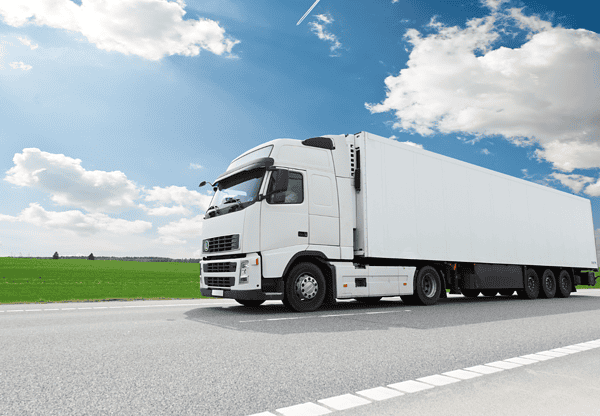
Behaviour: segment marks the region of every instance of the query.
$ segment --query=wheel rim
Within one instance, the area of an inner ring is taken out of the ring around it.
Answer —
[[[300,299],[309,300],[313,299],[317,295],[319,288],[318,284],[315,278],[308,274],[303,274],[297,278],[296,283],[296,294]]]
[[[423,277],[422,282],[422,289],[425,296],[429,298],[433,297],[435,295],[437,288],[437,283],[435,279],[432,275],[428,273]]]
[[[528,286],[531,291],[535,290],[535,278],[533,276],[529,276],[528,281]]]
[[[567,292],[569,288],[569,283],[567,278],[563,276],[560,280],[561,287],[565,293],[566,292]]]
[[[554,288],[554,279],[549,275],[548,274],[545,280],[545,285],[548,290],[548,291],[552,291]]]

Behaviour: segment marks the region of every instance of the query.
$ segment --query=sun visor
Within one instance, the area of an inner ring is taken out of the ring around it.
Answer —
[[[215,183],[219,182],[227,178],[242,172],[249,171],[256,169],[263,168],[267,168],[273,166],[274,162],[274,158],[267,157],[266,158],[262,158],[254,160],[246,164],[236,167],[229,171],[227,171],[216,179]]]

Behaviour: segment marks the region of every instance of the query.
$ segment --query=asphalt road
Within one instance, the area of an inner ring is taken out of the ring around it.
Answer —
[[[348,301],[309,314],[290,313],[279,302],[271,302],[253,310],[227,300],[193,300],[0,305],[0,415],[32,414],[116,414],[249,415],[279,409],[372,388],[579,343],[600,339],[600,298],[598,290],[582,290],[567,299],[534,300],[449,297],[433,307],[407,307],[396,297],[371,307]],[[532,366],[461,383],[349,410],[337,414],[396,414],[398,403],[414,403],[414,414],[421,414],[436,396],[439,403],[482,403],[486,383],[491,383],[497,396],[505,400],[519,391],[509,382],[497,382],[505,377],[527,386]],[[536,364],[537,371],[549,373],[567,371],[571,388],[585,393],[590,386],[585,373],[600,368],[600,348]],[[548,377],[535,381],[538,390],[548,389]]]

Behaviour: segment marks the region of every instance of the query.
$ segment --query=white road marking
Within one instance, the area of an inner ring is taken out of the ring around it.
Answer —
[[[487,363],[484,365],[489,366],[496,367],[502,369],[511,369],[523,366],[520,364],[502,361],[497,361],[495,362]]]
[[[29,309],[24,311],[27,311],[25,312],[30,311],[41,311],[41,309]]]
[[[9,310],[6,312],[22,312],[25,310]]]
[[[450,384],[462,381],[456,378],[451,377],[437,374],[438,375],[434,375],[418,378],[417,381],[418,381],[434,385],[435,386],[441,386]]]
[[[558,352],[560,353],[571,354],[576,353],[581,351],[577,351],[565,348],[556,348],[551,350],[552,351]]]
[[[549,360],[557,357],[551,356],[550,356],[537,353],[535,354],[530,354],[521,356],[521,358],[531,359],[541,361]]]
[[[535,354],[541,355],[545,355],[557,358],[558,357],[562,357],[567,355],[569,354],[553,351],[542,351]]]
[[[423,390],[434,388],[434,386],[429,384],[424,383],[412,380],[402,382],[388,385],[387,386],[405,393],[412,393],[417,392]]]
[[[57,311],[61,309],[55,308],[57,309],[52,308],[53,309],[42,309],[45,311]]]
[[[476,372],[483,374],[489,374],[502,371],[504,370],[496,367],[491,367],[484,365],[476,365],[478,366],[469,367],[464,369],[464,370]]]
[[[570,346],[563,347],[560,349],[569,349],[577,351],[585,351],[591,349],[592,349],[592,347],[588,347],[576,345],[572,345]]]
[[[77,308],[63,308],[60,310],[74,310]]]
[[[378,387],[370,389],[355,392],[358,394],[366,397],[370,399],[379,401],[388,399],[400,396],[405,394],[402,392],[384,387]]]
[[[540,361],[537,360],[524,358],[520,357],[515,357],[513,358],[512,358],[504,360],[504,361],[519,364],[526,365],[533,364]]]
[[[465,380],[482,376],[484,374],[458,369],[460,370],[455,370],[448,372],[443,373],[441,374],[460,379]]]
[[[77,308],[73,307],[69,308],[51,309],[46,308],[46,309],[41,308],[37,309],[19,310],[0,310],[0,313],[9,312],[39,311],[76,310],[106,309],[138,308],[151,307],[169,307],[192,306],[199,306],[208,307],[225,305],[230,306],[235,306],[228,303],[211,303],[207,304],[203,303],[196,303],[194,304],[184,304],[162,305],[129,305],[117,306],[85,307],[79,307]]]
[[[292,406],[284,408],[276,409],[276,411],[286,416],[318,416],[330,413],[332,412],[328,409],[310,402],[302,404]]]
[[[336,410],[344,410],[355,407],[372,403],[368,400],[351,394],[342,395],[326,399],[318,400],[318,402],[332,408]]]

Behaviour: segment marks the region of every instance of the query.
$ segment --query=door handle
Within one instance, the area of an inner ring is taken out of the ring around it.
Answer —
[[[299,237],[308,237],[308,232],[304,231],[299,231],[298,234]]]

